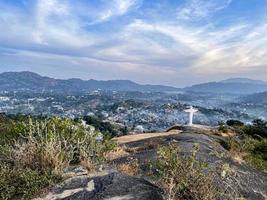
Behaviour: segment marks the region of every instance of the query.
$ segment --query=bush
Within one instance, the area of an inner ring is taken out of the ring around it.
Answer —
[[[243,131],[244,133],[253,137],[257,137],[259,136],[263,138],[267,138],[267,123],[266,121],[259,119],[257,119],[252,122],[252,125],[248,125],[243,127]]]
[[[85,116],[83,119],[85,120],[87,124],[94,126],[97,130],[105,134],[107,134],[113,137],[116,136],[118,131],[117,131],[113,125],[108,122],[104,122],[100,119],[96,117],[90,116]],[[126,131],[128,130],[123,130]]]
[[[71,164],[84,163],[90,163],[90,170],[97,164],[105,160],[105,155],[116,147],[115,143],[107,139],[102,142],[97,142],[95,136],[99,133],[94,131],[89,127],[87,127],[70,119],[54,117],[43,120],[35,120],[29,119],[29,122],[20,121],[12,125],[15,135],[14,140],[15,141],[0,145],[0,165],[5,166],[0,168],[0,195],[2,199],[10,199],[14,197],[19,198],[29,198],[41,189],[55,183],[61,177],[63,170]]]
[[[230,137],[226,140],[221,140],[221,145],[226,149],[230,151],[233,156],[237,155],[251,165],[261,170],[263,170],[267,171],[267,140],[266,138],[262,139],[256,139],[250,136],[247,136],[239,142],[238,143],[235,137]]]
[[[193,150],[192,155],[187,158],[182,158],[179,147],[173,143],[166,147],[159,148],[158,153],[158,159],[152,163],[151,169],[156,171],[157,177],[159,183],[165,190],[168,195],[168,199],[176,199],[209,200],[213,200],[217,198],[219,193],[215,185],[214,180],[215,174],[207,169],[207,164],[196,160],[196,154],[198,150],[198,146],[196,145]]]
[[[244,123],[238,120],[227,120],[226,124],[229,126],[243,126],[244,124]]]
[[[51,185],[58,182],[61,178],[50,173],[40,173],[40,172],[36,170],[26,169],[11,169],[6,166],[1,166],[0,171],[0,195],[1,199],[13,199],[15,198],[28,199],[38,192],[42,189]]]
[[[255,167],[259,169],[267,171],[267,139],[264,139],[260,140],[249,137],[247,137],[244,144],[243,148],[244,150],[242,151],[248,152],[248,154],[245,158],[247,161]]]

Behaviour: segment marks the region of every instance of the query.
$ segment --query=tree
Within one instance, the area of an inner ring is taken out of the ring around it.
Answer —
[[[238,120],[230,119],[232,120],[229,120],[225,123],[229,126],[243,126],[244,124],[244,123]]]
[[[250,135],[254,137],[261,136],[259,137],[267,138],[267,122],[261,119],[257,119],[252,121],[252,125],[248,125],[244,127],[244,133],[248,135]]]

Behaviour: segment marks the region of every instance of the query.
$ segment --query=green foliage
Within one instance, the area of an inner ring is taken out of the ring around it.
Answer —
[[[248,138],[247,137],[243,146],[243,151],[248,152],[248,154],[245,158],[248,162],[257,168],[260,169],[267,171],[267,139],[256,139],[249,137]]]
[[[229,126],[243,126],[244,124],[244,123],[238,120],[232,120],[234,119],[230,120],[227,120],[226,124]]]
[[[27,123],[29,120],[29,116],[21,115],[9,115],[1,114],[0,117],[0,145],[7,144],[12,144],[19,138],[21,133],[23,132],[27,132],[25,131],[28,130]]]
[[[85,126],[71,119],[56,117],[42,119],[36,119],[28,118],[28,121],[23,120],[15,121],[17,120],[5,121],[9,131],[1,134],[0,153],[0,184],[0,195],[1,199],[10,199],[17,198],[28,199],[34,195],[43,188],[50,186],[59,180],[65,168],[72,164],[83,162],[91,163],[95,165],[105,160],[105,154],[115,148],[116,144],[108,138],[101,142],[97,142],[95,136],[99,133],[90,127]]]
[[[116,136],[117,132],[114,126],[108,122],[104,122],[100,119],[96,117],[91,116],[87,116],[83,118],[86,122],[88,124],[93,126],[102,133],[110,135],[113,137]]]
[[[154,162],[152,162],[151,168],[156,171],[157,176],[159,183],[165,190],[168,195],[168,199],[191,199],[198,200],[202,199],[211,200],[216,199],[218,195],[218,191],[214,183],[214,177],[213,173],[208,171],[204,172],[207,168],[207,164],[196,159],[196,154],[198,150],[198,145],[195,145],[191,155],[187,158],[183,158],[180,154],[180,148],[175,144],[173,143],[168,146],[159,148],[158,153],[158,159]]]
[[[244,133],[253,137],[257,137],[259,136],[265,138],[267,138],[267,122],[263,120],[259,119],[257,119],[252,122],[254,124],[250,125],[244,126],[242,130],[243,130]]]
[[[234,137],[229,137],[225,139],[220,141],[220,143],[225,149],[231,151],[229,150],[234,151],[239,151],[241,147],[241,146],[236,140]]]
[[[248,136],[239,142],[233,137],[230,137],[226,140],[221,142],[221,145],[226,149],[234,153],[237,153],[241,155],[243,154],[246,155],[242,158],[253,166],[261,170],[263,170],[267,171],[267,140],[266,138],[260,139],[256,139],[250,136]]]
[[[43,188],[48,187],[53,184],[58,182],[62,179],[61,178],[50,173],[42,173],[36,170],[26,169],[11,169],[7,167],[2,166],[0,169],[0,195],[1,199],[12,199],[14,198],[29,199]]]

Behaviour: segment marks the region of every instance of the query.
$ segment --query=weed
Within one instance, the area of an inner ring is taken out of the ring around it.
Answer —
[[[128,158],[126,163],[120,164],[117,166],[118,171],[119,171],[126,174],[131,175],[131,176],[138,175],[139,171],[139,163],[137,159],[133,158]]]
[[[207,171],[207,164],[196,160],[196,154],[198,150],[198,145],[195,145],[191,156],[184,158],[180,155],[180,149],[176,144],[172,143],[166,147],[162,147],[158,149],[158,159],[151,163],[151,169],[155,171],[156,177],[160,186],[164,187],[169,199],[178,199],[211,200],[215,199],[218,195],[218,191],[214,183],[214,174]]]

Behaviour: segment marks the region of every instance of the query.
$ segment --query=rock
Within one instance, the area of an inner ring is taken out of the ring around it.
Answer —
[[[177,135],[172,139],[175,139],[181,150],[181,154],[186,155],[191,154],[192,148],[196,142],[199,146],[199,150],[197,154],[197,159],[203,161],[207,163],[212,167],[216,167],[221,170],[215,181],[216,181],[219,187],[226,191],[230,193],[232,199],[237,199],[242,197],[248,200],[266,200],[267,194],[267,175],[266,173],[249,166],[245,164],[240,164],[231,159],[229,152],[225,149],[218,143],[216,139],[211,136],[207,135],[194,133],[190,133],[186,131]],[[226,197],[227,200],[231,197]]]
[[[219,143],[220,137],[199,133],[195,126],[193,132],[191,128],[185,128],[182,133],[157,138],[157,140],[153,139],[154,143],[160,146],[167,145],[171,142],[177,143],[180,147],[180,154],[185,157],[191,155],[194,145],[198,143],[199,149],[196,158],[207,163],[212,168],[216,168],[218,173],[215,178],[215,183],[222,190],[227,192],[230,196],[224,196],[223,200],[232,199],[261,200],[267,199],[267,174],[243,163],[240,164],[232,159],[230,153]],[[95,177],[90,177],[86,175],[80,175],[84,173],[82,168],[76,168],[68,170],[76,175],[67,180],[62,184],[54,188],[48,196],[39,200],[72,200],[76,199],[81,200],[87,199],[94,200],[143,200],[159,200],[163,199],[163,191],[159,188],[144,179],[133,177],[113,171],[108,171],[107,175],[98,175],[94,174]],[[140,150],[115,160],[113,164],[126,163],[128,157],[137,158],[142,164],[144,175],[148,167],[148,160],[155,160],[157,156],[156,152],[156,148],[139,148],[152,141],[151,139],[143,139],[141,140],[127,143],[127,148],[135,148]]]
[[[87,175],[88,173],[88,172],[84,167],[80,166],[73,166],[66,168],[64,171],[64,177],[68,177],[77,176]]]
[[[54,193],[62,193],[64,190],[68,190],[80,188],[86,188],[89,181],[89,177],[85,176],[75,176],[77,177],[73,177],[66,180],[62,184],[55,187],[54,189]]]
[[[203,128],[199,134],[198,127],[190,128],[186,127],[183,132],[175,135],[171,135],[163,138],[155,143],[160,146],[167,145],[171,142],[179,144],[181,156],[187,157],[192,154],[192,150],[195,144],[198,144],[199,150],[196,155],[196,159],[207,163],[210,168],[217,169],[218,174],[215,178],[215,182],[217,183],[219,188],[230,193],[231,197],[227,197],[224,199],[237,199],[241,197],[250,200],[267,200],[267,174],[264,172],[256,169],[244,163],[235,162],[231,157],[230,152],[228,151],[218,142],[220,138],[206,134],[202,134]],[[130,156],[139,160],[141,164],[141,168],[145,174],[147,171],[147,163],[150,160],[155,160],[157,156],[155,147],[155,149],[140,151],[130,155]],[[149,142],[148,140],[144,140],[127,143],[127,147],[134,148],[138,148]],[[124,157],[115,161],[119,163],[126,162],[127,158]]]
[[[175,125],[166,130],[166,132],[168,132],[174,130],[179,130],[184,132],[197,133],[209,134],[210,135],[213,131],[215,129],[209,126],[199,125],[184,125],[178,124],[176,125]]]
[[[44,198],[39,198],[39,200],[90,200],[106,200],[110,199],[119,200],[135,200],[133,199],[142,200],[163,200],[162,190],[157,187],[149,182],[141,178],[132,177],[124,174],[118,173],[112,173],[107,175],[98,177],[90,178],[86,176],[73,177],[64,181],[61,185],[56,187],[53,191]]]

